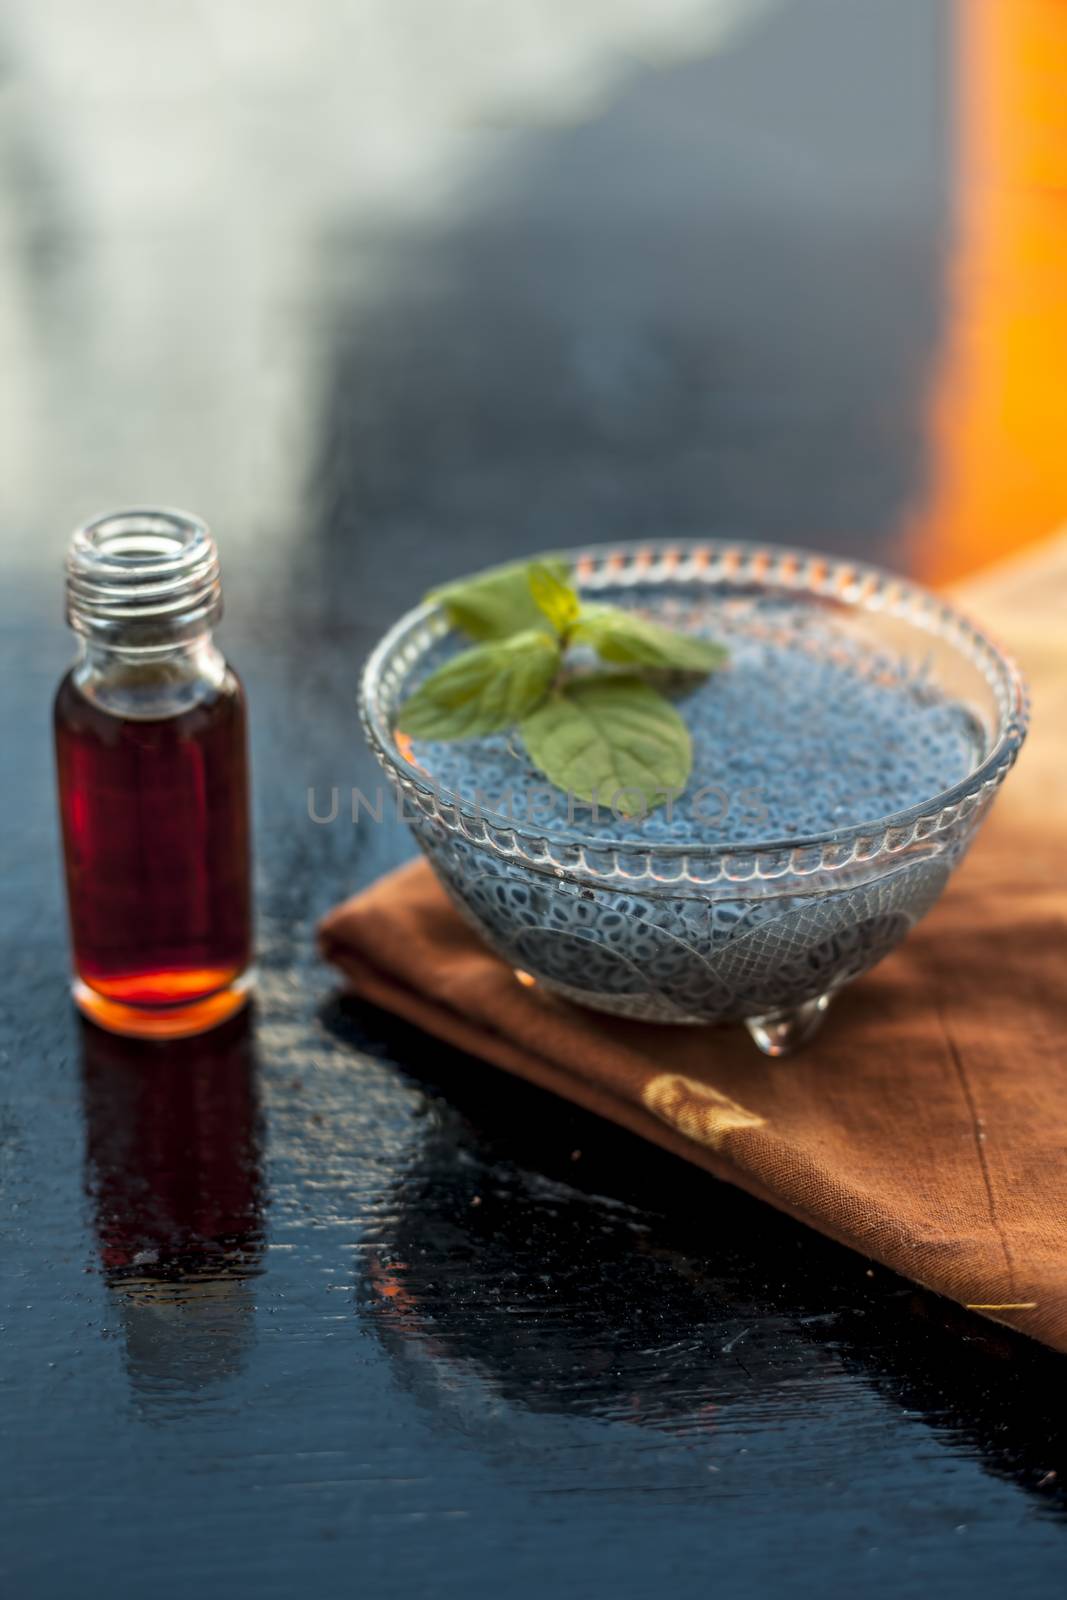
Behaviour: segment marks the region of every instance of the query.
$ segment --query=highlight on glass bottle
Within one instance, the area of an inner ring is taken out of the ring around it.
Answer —
[[[55,704],[56,754],[74,970],[73,996],[82,1013],[113,1032],[166,1039],[200,1032],[235,1014],[247,1000],[251,979],[251,902],[246,723],[243,689],[211,637],[222,607],[217,549],[207,525],[184,512],[139,508],[100,517],[74,532],[67,559],[67,620],[78,637],[79,655],[58,689]]]

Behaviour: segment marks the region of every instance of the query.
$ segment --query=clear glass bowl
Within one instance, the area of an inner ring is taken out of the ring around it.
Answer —
[[[956,609],[919,586],[879,569],[803,551],[741,543],[689,542],[627,545],[564,552],[583,595],[601,602],[634,606],[683,628],[711,620],[711,632],[744,636],[746,631],[813,623],[807,648],[846,649],[852,657],[967,707],[975,729],[977,752],[972,769],[955,785],[891,816],[850,816],[834,830],[806,837],[727,843],[642,837],[639,825],[621,841],[570,825],[520,823],[484,808],[484,800],[441,788],[393,732],[394,714],[450,630],[438,606],[426,604],[402,617],[374,650],[362,677],[361,710],[368,742],[400,795],[412,830],[454,903],[492,948],[521,973],[567,999],[603,1011],[662,1023],[744,1022],[763,1051],[781,1054],[811,1037],[835,991],[884,957],[937,900],[1018,753],[1028,725],[1026,687],[1015,665]]]

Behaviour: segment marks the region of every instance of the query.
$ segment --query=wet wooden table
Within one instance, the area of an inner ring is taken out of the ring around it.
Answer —
[[[22,109],[20,159],[2,169],[8,415],[2,523],[7,569],[2,639],[4,999],[0,1025],[4,1391],[0,1569],[12,1598],[367,1595],[786,1596],[1035,1596],[1055,1592],[1067,1554],[1062,1361],[974,1320],[637,1142],[341,997],[313,951],[313,925],[327,906],[411,852],[403,826],[351,820],[343,797],[377,782],[353,712],[359,663],[387,620],[443,576],[547,545],[654,533],[748,533],[910,561],[900,537],[931,482],[930,398],[945,328],[950,149],[950,9],[921,0],[773,6],[722,54],[694,45],[656,64],[630,59],[581,112],[489,129],[466,181],[402,220],[326,198],[312,152],[251,166],[213,95],[193,107],[203,188],[136,171],[135,141],[107,155],[131,180],[76,204],[51,136]],[[99,506],[148,500],[189,504],[213,521],[222,546],[228,615],[222,639],[249,686],[255,767],[260,983],[254,1012],[218,1034],[178,1046],[137,1048],[81,1026],[69,1008],[48,727],[48,701],[69,653],[60,620],[60,562],[67,528]],[[206,208],[220,149],[229,153],[223,207]]]

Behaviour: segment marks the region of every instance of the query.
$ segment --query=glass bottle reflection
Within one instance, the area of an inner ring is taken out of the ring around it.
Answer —
[[[245,1013],[215,1031],[194,1038],[146,1044],[112,1035],[82,1021],[83,1084],[87,1129],[87,1186],[91,1197],[101,1266],[121,1323],[129,1378],[139,1396],[172,1402],[197,1396],[240,1371],[254,1335],[254,1279],[261,1269],[263,1242],[260,1120],[250,1020]]]

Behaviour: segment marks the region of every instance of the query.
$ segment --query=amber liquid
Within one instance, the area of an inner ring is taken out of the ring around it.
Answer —
[[[115,1031],[167,1035],[213,1025],[244,1002],[238,991],[251,959],[250,853],[245,713],[242,689],[229,671],[219,689],[197,706],[169,718],[146,720],[110,715],[84,696],[68,675],[59,688],[55,708],[57,763],[77,999],[82,1009]]]

